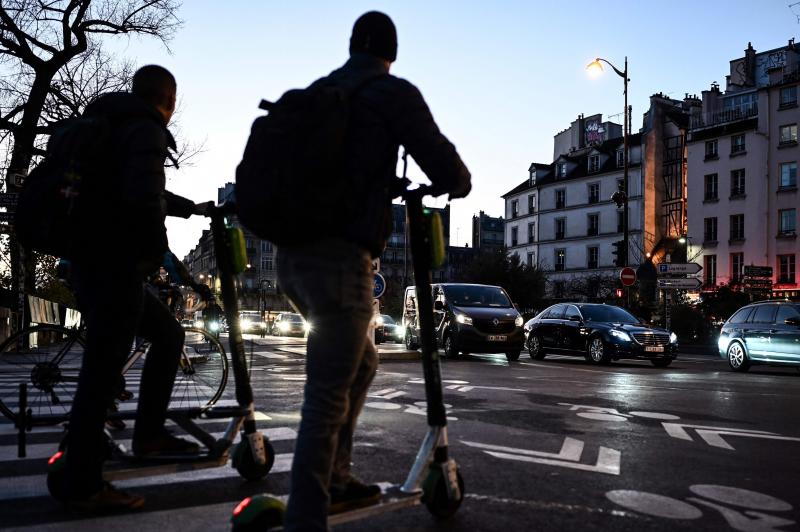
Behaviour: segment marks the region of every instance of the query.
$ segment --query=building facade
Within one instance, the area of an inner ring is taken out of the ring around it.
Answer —
[[[731,61],[724,93],[716,83],[702,93],[702,105],[693,112],[688,139],[689,255],[703,266],[701,275],[705,291],[724,285],[750,290],[752,281],[747,275],[748,266],[772,268],[771,286],[767,286],[775,297],[800,297],[796,268],[799,251],[797,236],[797,212],[800,205],[797,188],[797,165],[800,158],[797,130],[800,117],[797,95],[800,82],[800,47],[791,40],[786,46],[759,53],[749,44],[743,57]]]
[[[568,129],[556,135],[554,161],[548,164],[534,163],[529,167],[528,179],[504,195],[506,210],[505,238],[507,248],[529,266],[537,266],[548,273],[548,296],[555,298],[567,297],[589,299],[604,298],[615,285],[615,277],[618,271],[613,253],[613,243],[621,240],[624,228],[622,209],[611,198],[622,186],[624,169],[622,128],[617,124],[602,121],[601,114],[585,118],[581,115]],[[643,186],[641,166],[641,137],[637,134],[629,138],[628,209],[629,248],[628,264],[636,266],[644,255],[643,238]]]
[[[472,248],[480,252],[499,252],[503,247],[505,238],[504,235],[504,217],[492,217],[485,214],[484,211],[480,211],[478,215],[474,215],[472,219]]]

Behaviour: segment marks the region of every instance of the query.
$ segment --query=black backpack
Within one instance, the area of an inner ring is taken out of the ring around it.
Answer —
[[[278,245],[297,244],[312,241],[324,235],[335,235],[354,209],[353,191],[344,174],[344,151],[350,112],[350,101],[355,93],[367,83],[380,76],[373,75],[348,86],[338,85],[329,81],[323,81],[308,88],[288,91],[275,103],[262,101],[260,107],[269,113],[254,121],[242,160],[236,170],[235,195],[239,220],[249,230],[259,237]]]
[[[28,175],[19,196],[15,219],[15,231],[21,245],[26,248],[57,257],[74,258],[87,244],[93,209],[99,202],[101,176],[108,154],[108,142],[111,125],[106,117],[97,116],[70,119],[59,123],[49,140],[45,157]]]

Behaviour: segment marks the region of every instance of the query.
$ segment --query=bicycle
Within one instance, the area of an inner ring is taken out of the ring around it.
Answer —
[[[0,413],[16,424],[18,420],[18,384],[27,383],[27,407],[30,411],[28,418],[31,425],[43,426],[57,424],[68,420],[73,397],[76,389],[85,345],[85,327],[69,328],[58,325],[43,324],[31,326],[15,333],[0,345]],[[192,327],[184,329],[185,339],[169,407],[195,407],[206,409],[214,405],[222,395],[227,384],[229,364],[224,348],[213,334],[203,329]],[[121,376],[127,382],[138,382],[150,347],[149,341],[137,340],[122,369]]]

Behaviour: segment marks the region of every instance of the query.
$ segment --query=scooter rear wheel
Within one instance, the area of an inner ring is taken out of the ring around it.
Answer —
[[[232,457],[232,465],[243,478],[250,481],[259,480],[268,474],[274,464],[275,458],[275,454],[274,449],[266,436],[263,437],[266,459],[265,464],[258,464],[253,457],[249,438],[243,437],[240,443],[237,445]]]
[[[451,517],[456,513],[460,506],[464,496],[464,482],[459,470],[456,472],[459,491],[459,497],[451,500],[448,494],[447,481],[441,468],[432,467],[423,485],[423,495],[422,500],[431,514],[438,519],[447,519]]]

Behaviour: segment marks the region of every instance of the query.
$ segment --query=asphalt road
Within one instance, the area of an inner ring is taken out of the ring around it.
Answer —
[[[755,367],[747,374],[733,374],[722,359],[697,355],[680,356],[668,369],[658,369],[645,362],[617,362],[605,367],[590,366],[582,359],[549,356],[545,361],[533,361],[525,355],[510,365],[503,356],[472,356],[443,362],[451,453],[458,462],[467,487],[463,505],[452,521],[438,522],[422,506],[335,528],[344,531],[396,530],[401,531],[634,530],[800,530],[800,373],[793,368]],[[227,530],[231,510],[242,497],[258,493],[287,494],[291,456],[302,396],[304,345],[303,339],[253,339],[253,381],[262,427],[272,439],[278,457],[272,473],[261,482],[246,483],[230,467],[129,481],[121,484],[148,497],[144,512],[97,518],[69,514],[48,497],[45,484],[46,461],[60,438],[59,429],[37,429],[30,436],[30,458],[17,459],[13,426],[0,422],[0,528],[75,530]],[[415,361],[382,362],[359,425],[353,470],[367,482],[402,483],[426,429],[421,366]],[[209,431],[222,431],[224,423],[207,423]],[[128,429],[119,438],[131,438]]]

